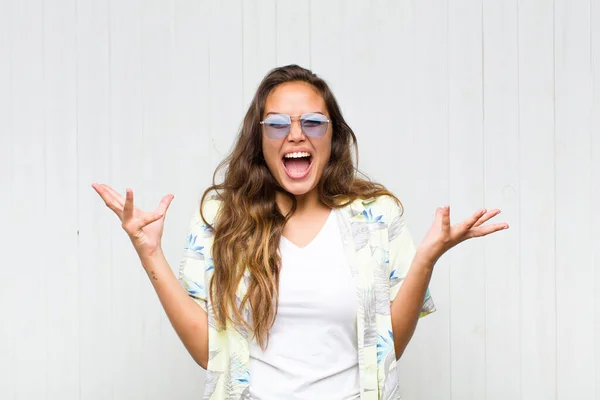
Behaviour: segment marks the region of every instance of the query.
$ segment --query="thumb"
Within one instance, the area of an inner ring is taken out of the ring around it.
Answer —
[[[141,232],[142,228],[160,219],[165,215],[157,211],[156,212],[150,213],[145,213],[145,214],[141,219],[141,225],[139,229],[139,232]]]
[[[160,215],[164,216],[166,213],[175,195],[169,194],[165,196],[164,196],[160,202],[155,212]]]

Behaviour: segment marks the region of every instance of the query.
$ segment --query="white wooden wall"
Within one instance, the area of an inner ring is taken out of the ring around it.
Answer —
[[[257,84],[270,68],[292,62],[309,67],[329,81],[359,139],[361,168],[401,197],[416,241],[422,239],[437,207],[449,202],[455,222],[481,207],[500,207],[511,228],[488,239],[465,243],[440,260],[431,287],[439,311],[422,320],[401,366],[405,399],[493,400],[498,399],[600,399],[600,23],[600,0],[336,0],[318,1],[0,0],[0,252],[0,399],[201,399],[204,372],[193,363],[174,333],[119,223],[92,189],[91,182],[107,182],[122,191],[131,186],[141,207],[154,207],[165,193],[176,194],[167,219],[164,247],[172,268],[176,271],[188,220],[217,163],[228,151]]]

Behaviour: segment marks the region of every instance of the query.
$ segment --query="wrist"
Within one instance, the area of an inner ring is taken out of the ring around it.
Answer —
[[[145,269],[150,266],[157,264],[157,260],[158,261],[165,258],[163,251],[161,245],[152,250],[138,251],[138,255]]]
[[[423,269],[432,270],[439,259],[441,257],[428,251],[418,250],[417,251],[414,257],[414,261]]]

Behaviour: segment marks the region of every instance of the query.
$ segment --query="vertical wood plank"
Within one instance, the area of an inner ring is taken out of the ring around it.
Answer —
[[[385,19],[400,18],[398,7],[389,2],[382,1],[369,3],[360,1],[355,1],[345,8],[347,13],[343,14],[343,30],[341,42],[347,45],[342,46],[344,61],[342,71],[344,93],[348,110],[347,118],[354,122],[355,132],[359,141],[359,169],[374,181],[383,181],[390,165],[381,162],[381,147],[379,140],[389,141],[391,137],[389,128],[398,122],[395,117],[397,110],[390,112],[390,107],[397,101],[393,93],[398,91],[398,79],[393,76],[392,70],[400,64],[402,57],[397,44],[387,38],[385,32],[397,39],[396,31],[399,25],[387,26]],[[394,185],[394,181],[386,181],[386,185]]]
[[[154,210],[164,195],[173,191],[171,183],[173,169],[165,167],[174,162],[172,154],[176,151],[176,141],[170,127],[171,117],[172,76],[171,71],[172,49],[172,8],[169,3],[158,0],[144,1],[141,7],[141,45],[142,73],[141,85],[142,101],[141,119],[142,127],[142,180],[137,203],[145,210]],[[165,376],[164,366],[170,350],[164,338],[172,336],[173,332],[168,323],[157,296],[146,275],[141,274],[141,305],[142,315],[141,346],[142,355],[140,359],[144,377],[143,393],[142,397],[146,399],[162,399],[170,397],[179,397],[176,390]]]
[[[290,64],[296,64],[309,69],[311,68],[310,48],[311,36],[310,25],[311,4],[310,0],[297,0],[293,1],[285,0],[276,0],[276,34],[277,39],[276,48],[277,64],[280,66]]]
[[[141,34],[142,9],[140,1],[128,1],[124,2],[111,2],[109,19],[110,79],[110,124],[108,133],[110,154],[110,176],[108,184],[124,196],[126,188],[131,187],[134,192],[134,201],[136,205],[142,198],[143,169],[142,106],[142,45]],[[110,233],[111,263],[114,272],[111,277],[112,301],[110,313],[111,319],[111,377],[114,399],[129,399],[144,396],[144,391],[147,386],[153,384],[154,379],[148,379],[148,368],[157,362],[147,362],[148,348],[143,348],[142,323],[144,305],[141,287],[145,283],[141,266],[129,239],[110,209],[104,208],[105,218],[110,220]],[[156,351],[150,351],[151,356]]]
[[[556,160],[556,252],[557,282],[556,286],[557,300],[557,395],[559,399],[588,398],[593,397],[594,381],[594,356],[590,349],[594,347],[593,321],[589,316],[588,306],[594,302],[594,274],[591,253],[592,248],[590,218],[592,209],[591,194],[590,114],[592,105],[592,84],[590,50],[590,1],[572,2],[555,0],[555,48]]]
[[[520,384],[520,315],[519,212],[518,193],[519,169],[518,48],[518,8],[517,0],[499,2],[487,0],[483,1],[483,29],[484,141],[485,195],[486,208],[500,208],[502,212],[489,223],[507,221],[514,229],[497,233],[485,239],[486,319],[486,399],[518,399],[521,393]]]
[[[173,15],[174,21],[171,69],[172,81],[171,86],[172,94],[170,102],[170,130],[169,139],[173,143],[168,156],[169,183],[163,190],[173,193],[175,197],[168,211],[163,238],[163,249],[173,271],[177,275],[191,215],[198,205],[201,194],[210,181],[213,172],[208,169],[210,148],[206,145],[209,134],[209,61],[208,52],[210,16],[208,3],[191,0],[180,0],[174,3]],[[193,360],[170,325],[163,327],[166,334],[162,337],[170,356],[163,366],[163,374],[170,374],[170,387],[181,399],[190,399],[197,398],[204,388],[204,372]],[[174,375],[167,371],[178,371]]]
[[[553,4],[542,0],[519,0],[518,7],[519,56],[519,200],[520,204],[519,217],[519,228],[520,242],[521,351],[521,379],[523,399],[556,398],[556,328],[555,257],[554,248],[555,240],[554,95]]]
[[[376,89],[370,80],[370,73],[375,64],[373,40],[373,32],[374,20],[373,11],[367,2],[352,0],[345,2],[340,12],[342,21],[342,34],[343,40],[338,44],[342,49],[341,85],[336,94],[343,103],[343,110],[346,121],[352,128],[358,140],[360,153],[359,160],[359,169],[375,180],[380,179],[374,171],[362,166],[375,165],[372,161],[376,145],[375,141],[369,139],[371,132],[378,132],[379,122],[376,108],[371,106],[377,102],[375,94]]]
[[[323,2],[315,0],[311,0],[309,7],[311,11],[310,16],[310,52],[311,68],[314,73],[326,80],[337,99],[340,94],[338,90],[342,85],[341,79],[342,57],[342,53],[340,43],[343,43],[344,38],[342,34],[342,20],[341,11],[346,3],[341,0],[334,0]]]
[[[0,207],[4,210],[13,210],[15,203],[13,197],[13,168],[14,163],[12,155],[12,84],[11,79],[13,62],[11,47],[12,43],[11,20],[11,2],[5,1],[0,3],[0,61],[0,92],[0,183],[4,189],[6,194],[0,197]],[[8,400],[15,399],[14,368],[15,348],[13,323],[16,318],[16,305],[14,301],[16,288],[14,274],[4,274],[5,279],[0,286],[0,318],[7,322],[0,325],[0,377],[0,393]],[[7,264],[5,268],[16,264],[19,258],[12,243],[18,239],[10,231],[16,223],[12,212],[7,212],[4,218],[7,229],[0,230],[0,239],[3,243],[12,245],[6,247],[5,259]]]
[[[483,154],[484,145],[482,127],[483,123],[482,84],[482,8],[480,0],[462,0],[448,3],[449,105],[449,202],[451,206],[451,221],[456,222],[463,220],[485,205],[484,159]],[[485,398],[486,323],[485,260],[483,243],[474,241],[462,244],[449,254],[450,272],[450,300],[452,307],[450,326],[451,354],[452,398],[464,400]]]
[[[176,174],[171,178],[175,184],[175,198],[166,221],[165,230],[174,229],[182,235],[187,235],[189,220],[194,210],[199,203],[200,196],[211,181],[213,171],[210,167],[210,155],[213,149],[208,145],[210,134],[210,65],[209,42],[211,16],[209,3],[192,0],[178,0],[175,4],[174,16],[175,20],[172,69],[173,79],[173,88],[171,118],[176,136],[175,145],[170,162],[176,169]],[[174,238],[175,264],[170,266],[178,272],[179,256],[183,254],[184,236]]]
[[[399,15],[382,12],[381,17],[385,25],[391,25],[393,32],[383,31],[381,54],[385,61],[380,87],[387,94],[384,103],[390,104],[382,114],[382,119],[387,121],[386,125],[382,124],[381,130],[396,139],[390,158],[392,162],[386,166],[390,170],[399,169],[402,173],[398,180],[390,184],[397,184],[406,208],[406,217],[416,245],[420,242],[431,225],[436,208],[448,203],[449,186],[448,121],[448,82],[447,5],[434,1],[413,2],[412,9],[399,9]],[[448,259],[444,257],[437,264],[430,286],[430,290],[437,307],[437,312],[421,320],[401,365],[401,383],[405,398],[450,399],[451,394],[450,355],[450,290],[449,281],[450,271]],[[407,35],[409,43],[400,46],[393,44]],[[406,97],[405,91],[409,91],[410,98],[401,103],[396,100],[398,96]],[[395,82],[401,78],[402,85],[389,86],[388,82]],[[404,20],[402,24],[395,24],[396,17]],[[412,125],[406,125],[406,118],[412,118]],[[394,8],[386,3],[386,11]],[[408,64],[412,64],[412,69],[406,70]],[[396,118],[399,108],[402,114]],[[404,31],[412,28],[410,34]]]
[[[76,19],[76,4],[74,0],[62,0],[44,8],[44,87],[40,88],[44,93],[46,143],[45,154],[45,177],[46,199],[45,217],[48,227],[46,260],[53,260],[43,267],[49,271],[46,275],[48,322],[45,345],[47,354],[45,370],[47,375],[47,399],[79,399],[79,359],[78,282],[78,219],[77,166]]]
[[[13,160],[12,181],[12,208],[14,224],[11,228],[11,236],[17,239],[12,247],[14,267],[10,269],[14,276],[15,291],[13,297],[15,317],[13,321],[14,345],[14,387],[16,399],[46,398],[47,382],[46,366],[47,358],[46,335],[48,314],[47,295],[50,291],[45,284],[47,273],[45,252],[48,246],[45,237],[49,232],[46,218],[45,162],[46,130],[44,102],[39,89],[44,87],[44,23],[44,8],[41,0],[26,1],[11,2],[10,26],[11,72],[11,128]]]
[[[600,3],[596,0],[591,0],[591,60],[592,70],[593,100],[591,116],[591,135],[592,169],[591,178],[592,186],[591,191],[592,217],[591,221],[592,231],[591,243],[600,243],[600,212],[597,206],[600,202]],[[594,273],[594,347],[595,351],[594,360],[594,391],[596,400],[600,400],[600,251],[596,245],[592,249],[593,253],[592,266]]]
[[[359,138],[359,146],[362,155],[367,149],[363,144],[383,142],[388,153],[383,164],[379,157],[381,146],[371,146],[369,151],[373,152],[368,170],[374,169],[385,185],[397,195],[406,208],[406,215],[416,241],[424,228],[421,224],[421,215],[417,215],[417,199],[421,196],[415,191],[420,177],[406,171],[416,170],[415,165],[421,155],[412,150],[417,144],[417,107],[415,100],[417,84],[414,77],[417,72],[417,63],[415,56],[417,41],[416,10],[420,5],[410,1],[394,2],[395,1],[380,2],[375,14],[378,35],[374,45],[376,72],[360,76],[360,80],[368,84],[372,78],[376,89],[377,107],[372,107],[370,102],[356,95],[354,81],[345,75],[341,75],[344,79],[344,88],[348,101],[353,101],[357,103],[355,114],[359,119],[363,109],[371,109],[378,121],[377,127],[369,125],[373,118],[365,124],[365,137]],[[361,156],[361,164],[367,164]],[[340,41],[346,37],[346,31]],[[431,216],[427,215],[427,224]],[[342,72],[346,68],[342,64]],[[362,32],[355,32],[360,36]],[[392,175],[389,171],[396,171]]]
[[[229,0],[210,3],[210,24],[209,57],[210,61],[209,94],[211,100],[209,110],[209,127],[210,167],[212,171],[228,155],[234,143],[242,123],[244,112],[244,107],[242,95],[243,88],[242,15],[242,4],[238,1]]]
[[[109,56],[109,9],[107,3],[85,0],[77,0],[77,113],[79,193],[79,250],[78,254],[79,276],[78,294],[79,298],[79,398],[84,400],[102,398],[109,399],[113,398],[112,363],[113,358],[112,343],[112,276],[113,272],[111,240],[116,216],[110,217],[103,202],[89,185],[94,182],[109,182],[111,174],[110,112],[110,92],[111,88]]]
[[[260,0],[251,2],[244,1],[242,5],[243,21],[243,41],[242,45],[243,51],[243,94],[242,98],[244,110],[246,111],[260,82],[269,71],[277,66],[277,33],[276,0]]]

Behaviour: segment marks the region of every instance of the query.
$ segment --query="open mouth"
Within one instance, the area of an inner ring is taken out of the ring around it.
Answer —
[[[312,162],[312,155],[307,152],[293,152],[285,155],[282,159],[283,164],[287,174],[290,178],[295,179],[300,179],[305,177],[309,173]]]

